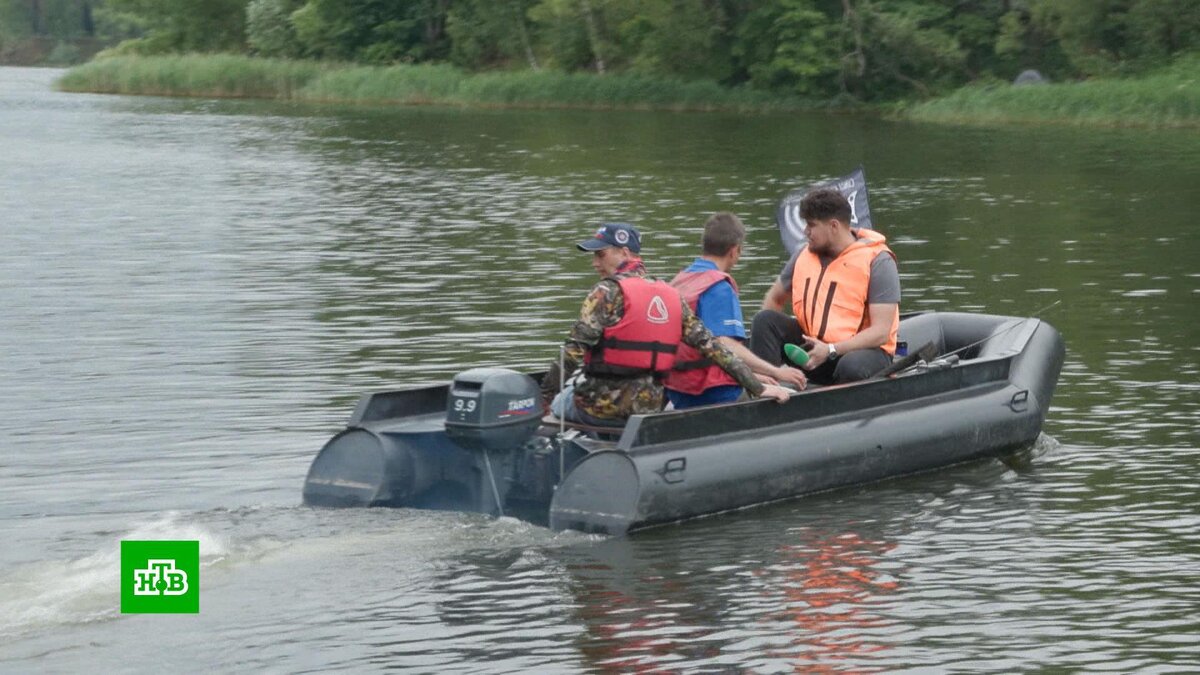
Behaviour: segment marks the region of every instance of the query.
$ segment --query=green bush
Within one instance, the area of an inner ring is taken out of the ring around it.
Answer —
[[[151,57],[115,56],[95,60],[71,70],[59,81],[59,88],[70,91],[88,91],[106,93],[220,97],[293,98],[302,87],[333,66],[316,62],[261,59],[233,55],[214,54]]]
[[[1144,77],[1133,79],[1100,79],[1078,82],[1025,86],[1000,85],[972,86],[961,89],[950,95],[913,106],[902,113],[913,120],[970,124],[991,123],[1039,123],[1043,122],[1121,126],[1173,127],[1200,126],[1200,56],[1193,55],[1178,60],[1170,66]]]
[[[45,61],[47,65],[63,66],[77,64],[81,59],[81,51],[76,45],[64,42],[58,42],[54,48],[47,56]]]
[[[189,96],[273,98],[336,102],[521,106],[695,110],[790,110],[814,108],[818,104],[756,90],[725,88],[712,81],[675,79],[645,75],[599,75],[540,71],[522,71],[469,74],[449,65],[362,66],[299,60],[270,59],[221,54],[144,57],[128,55],[107,56],[70,70],[59,82],[60,89],[109,93]]]

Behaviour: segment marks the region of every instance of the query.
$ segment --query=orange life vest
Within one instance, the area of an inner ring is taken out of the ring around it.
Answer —
[[[738,381],[691,346],[681,343],[676,354],[675,368],[667,376],[664,383],[667,388],[690,395],[697,395],[712,387],[726,385],[738,385]],[[729,274],[716,270],[691,271],[682,271],[669,283],[679,291],[683,300],[696,313],[699,297],[707,290],[720,281],[728,281],[737,294],[737,285]]]
[[[896,256],[887,246],[885,237],[877,231],[862,229],[853,231],[857,239],[826,266],[822,267],[819,256],[806,247],[798,256],[792,282],[793,310],[804,334],[831,343],[848,339],[870,325],[867,301],[872,262],[882,252]],[[888,339],[881,347],[887,354],[895,354],[900,316],[898,311],[893,315]]]
[[[609,278],[620,286],[624,299],[623,317],[613,326],[604,328],[602,340],[585,356],[585,371],[592,374],[615,375],[632,375],[650,372],[663,373],[671,370],[676,360],[676,352],[682,340],[682,302],[678,291],[663,281],[647,279],[639,275],[620,278]]]

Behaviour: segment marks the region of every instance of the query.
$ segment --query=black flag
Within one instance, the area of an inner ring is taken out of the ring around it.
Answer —
[[[782,199],[778,207],[776,218],[783,243],[789,254],[793,254],[808,241],[804,233],[805,224],[799,213],[800,203],[804,195],[817,188],[832,187],[840,191],[849,201],[852,213],[850,227],[857,228],[873,229],[868,201],[868,196],[863,167],[859,166],[853,172],[842,177],[793,190]]]

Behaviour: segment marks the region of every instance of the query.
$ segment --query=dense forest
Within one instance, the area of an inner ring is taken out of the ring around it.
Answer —
[[[976,81],[1008,81],[1025,69],[1035,69],[1056,81],[1143,74],[1200,50],[1200,1],[1183,0],[0,0],[0,57],[34,41],[55,46],[47,61],[68,63],[89,56],[88,44],[109,47],[104,53],[143,54],[218,52],[370,64],[448,63],[469,71],[523,70],[563,72],[630,73],[699,80],[814,99],[848,98],[859,101],[883,101],[929,97]]]

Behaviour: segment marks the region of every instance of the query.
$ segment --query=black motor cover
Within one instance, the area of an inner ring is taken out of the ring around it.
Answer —
[[[447,435],[456,443],[467,449],[497,451],[511,450],[521,447],[534,433],[541,421],[540,389],[536,381],[529,376],[515,371],[497,368],[478,368],[466,371],[455,377],[448,393],[446,427]]]

